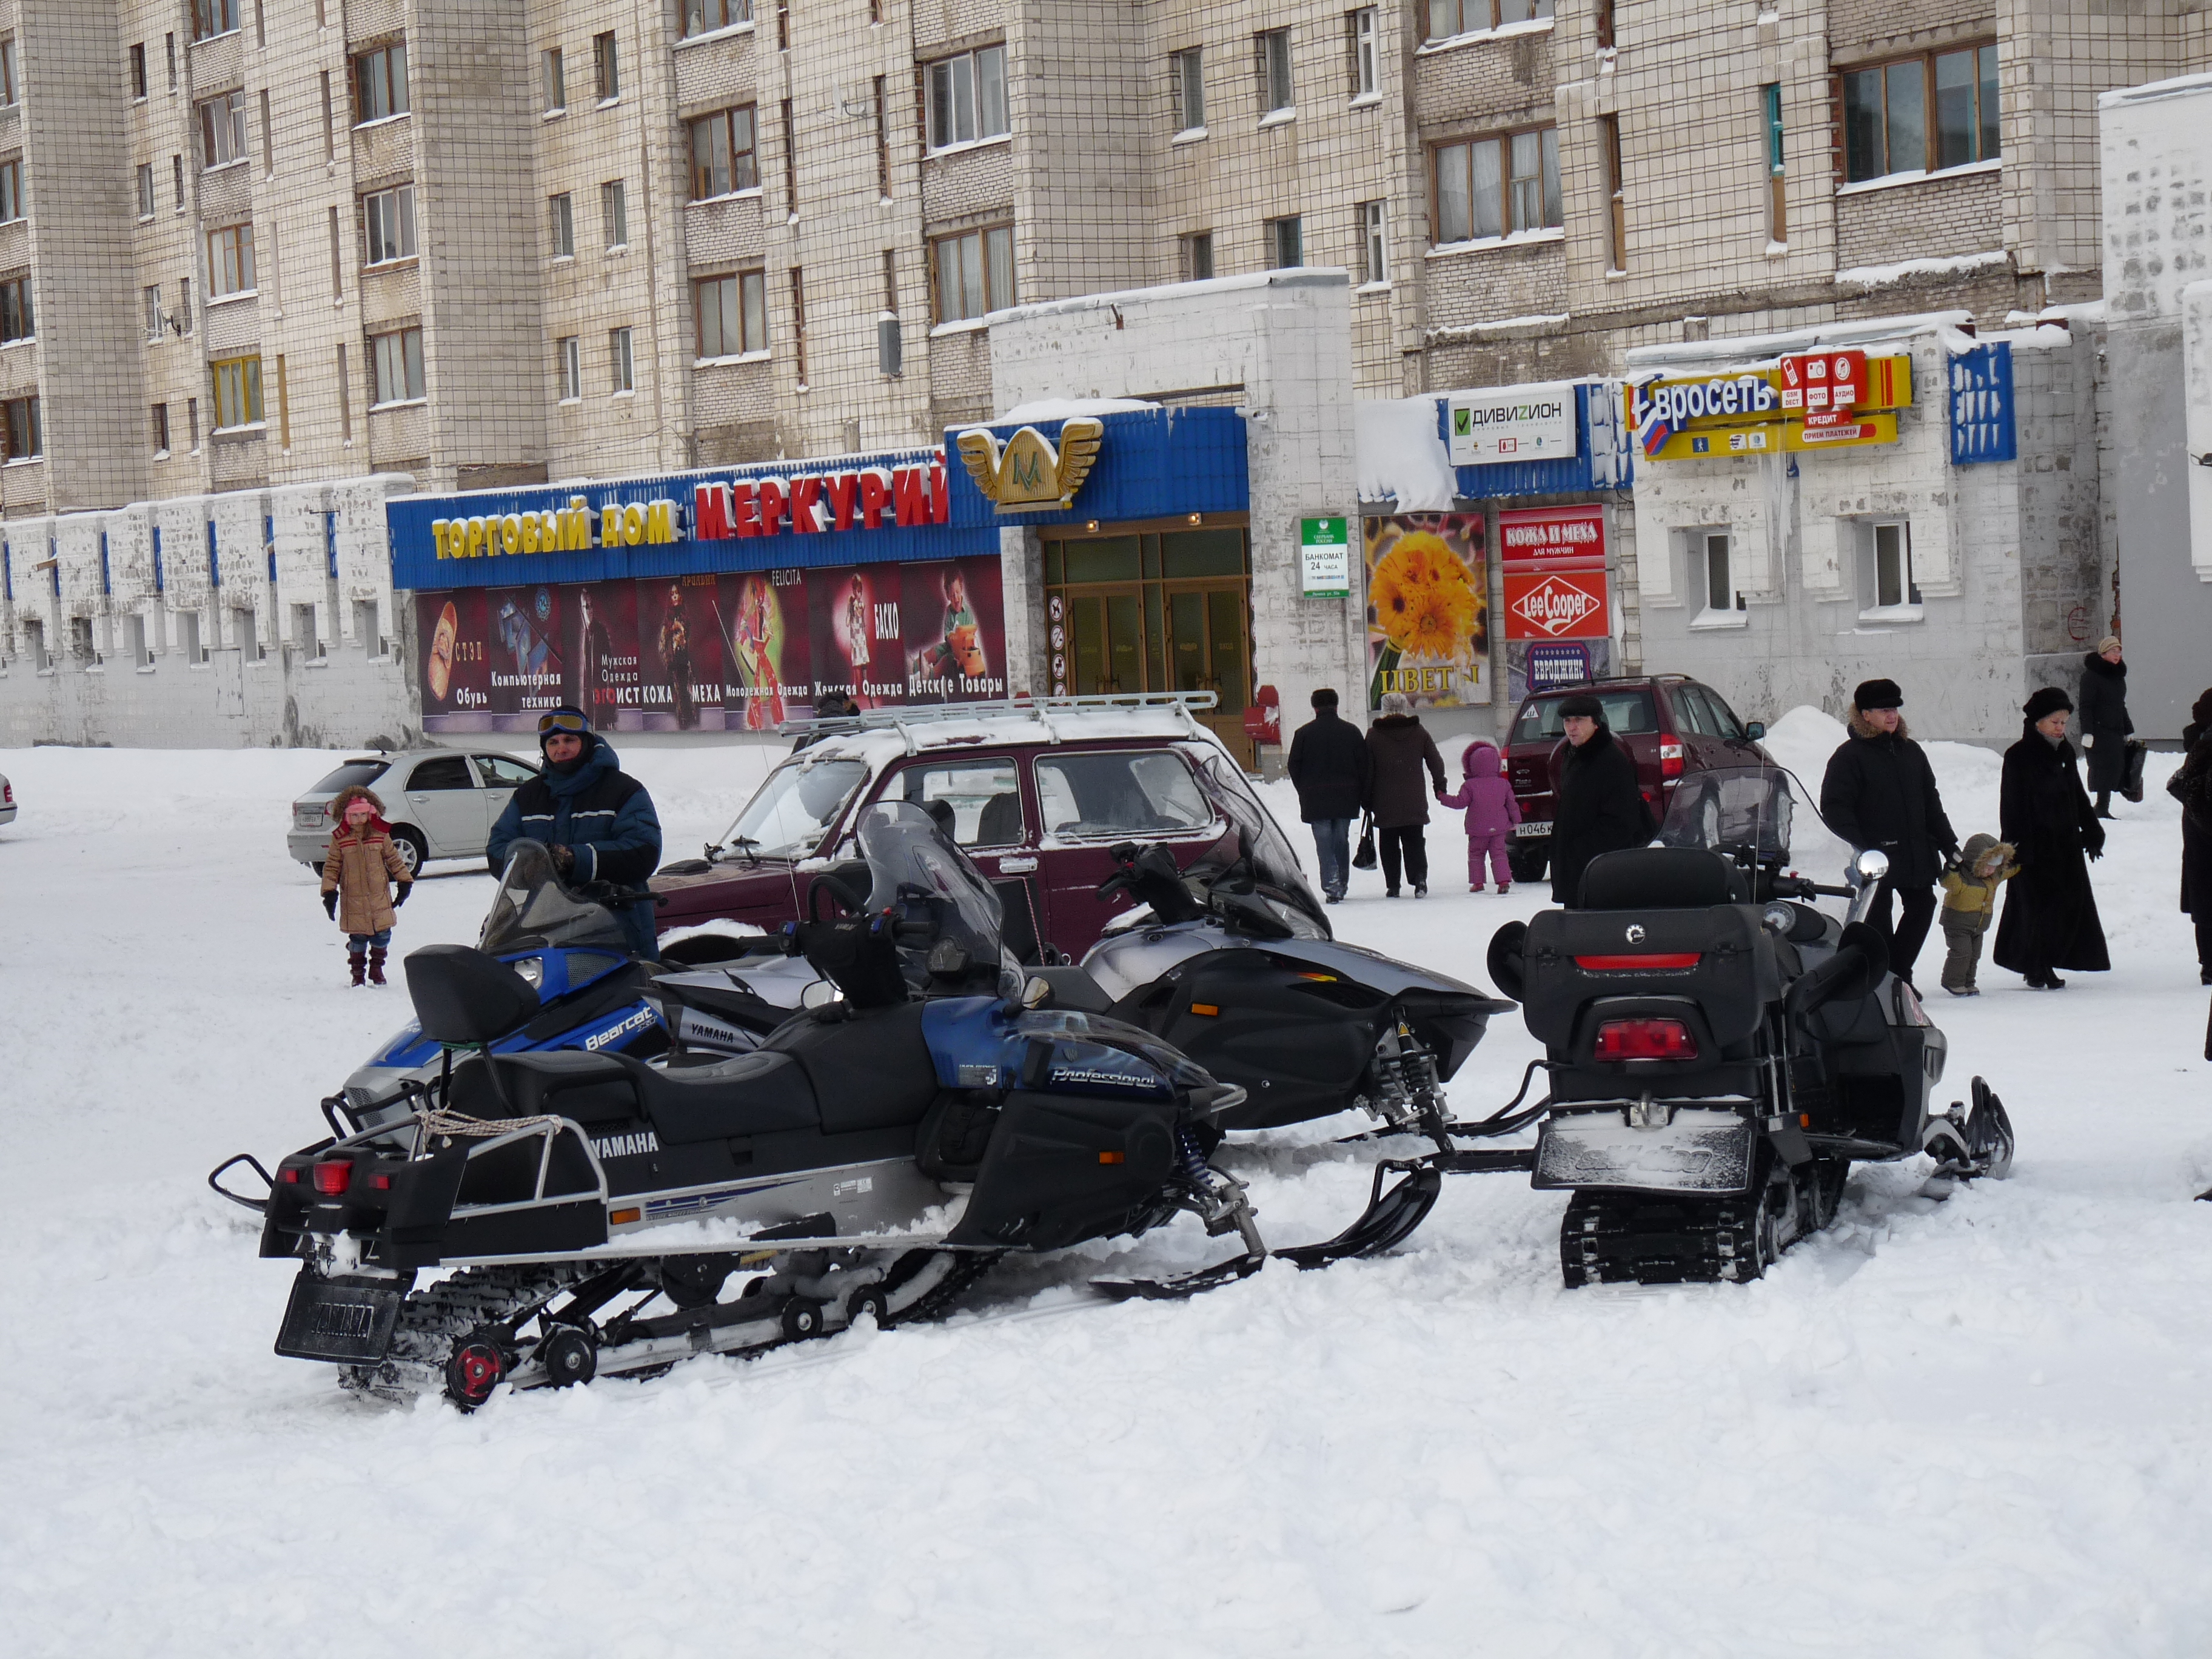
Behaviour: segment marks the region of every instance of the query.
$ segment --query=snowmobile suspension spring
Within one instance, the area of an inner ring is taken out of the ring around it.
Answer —
[[[1177,1128],[1177,1139],[1185,1176],[1194,1188],[1200,1192],[1210,1191],[1212,1186],[1211,1171],[1205,1157],[1188,1128]]]

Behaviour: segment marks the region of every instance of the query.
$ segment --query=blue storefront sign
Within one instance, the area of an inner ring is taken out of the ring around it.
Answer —
[[[1983,343],[1950,356],[1948,399],[1952,463],[1956,465],[2014,460],[2018,457],[2012,365],[2008,342]]]

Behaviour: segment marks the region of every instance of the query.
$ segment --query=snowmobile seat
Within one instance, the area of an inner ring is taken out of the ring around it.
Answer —
[[[490,1056],[475,1055],[462,1060],[453,1068],[447,1098],[448,1108],[466,1115],[488,1120],[546,1115],[568,1117],[586,1124],[628,1120],[638,1115],[637,1093],[624,1069],[613,1056],[572,1049]]]
[[[1577,908],[1590,910],[1701,908],[1750,902],[1751,894],[1742,872],[1720,855],[1698,848],[1648,847],[1614,851],[1595,857],[1585,868]]]
[[[760,1053],[787,1057],[801,1066],[820,1104],[820,1127],[832,1134],[918,1125],[939,1091],[935,1062],[923,1033],[924,1002],[905,1001],[884,1007],[853,1009],[846,1018],[832,1020],[799,1018],[789,1021],[766,1039]]]
[[[633,1081],[648,1121],[663,1143],[678,1144],[742,1138],[793,1130],[819,1130],[823,1125],[815,1092],[804,1069],[787,1054],[753,1051],[711,1064],[665,1072],[625,1055],[613,1057]]]

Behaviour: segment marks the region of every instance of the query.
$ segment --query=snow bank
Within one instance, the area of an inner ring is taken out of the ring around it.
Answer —
[[[1158,410],[1162,404],[1140,399],[1118,398],[1048,398],[1029,402],[994,417],[985,425],[994,426],[1015,422],[1033,422],[1059,421],[1082,416],[1098,416],[1110,414]]]

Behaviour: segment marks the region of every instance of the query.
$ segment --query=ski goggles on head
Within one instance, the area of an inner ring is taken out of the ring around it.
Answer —
[[[558,711],[540,716],[537,730],[540,735],[556,732],[582,734],[588,731],[588,722],[585,715],[569,711]]]

